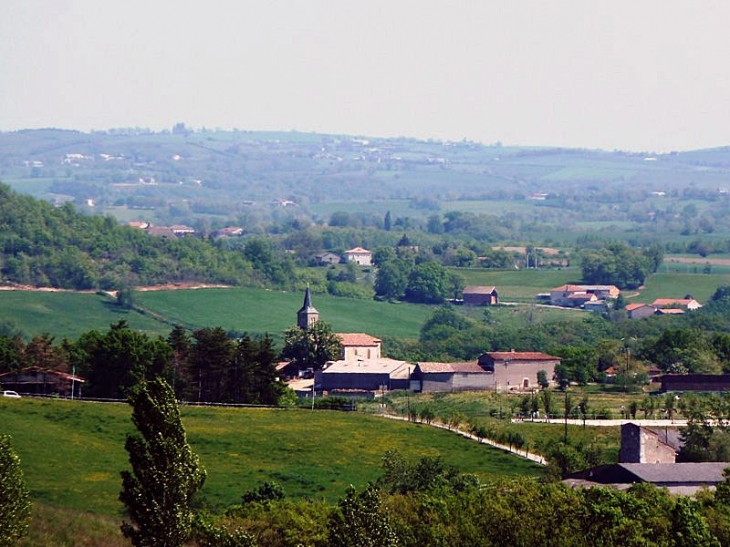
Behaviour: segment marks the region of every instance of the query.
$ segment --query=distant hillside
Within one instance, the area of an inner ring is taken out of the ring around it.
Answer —
[[[264,269],[257,273],[241,251],[219,249],[206,240],[190,237],[154,237],[139,229],[121,226],[113,218],[78,214],[70,204],[55,208],[50,203],[15,193],[6,186],[0,184],[0,275],[2,282],[7,283],[75,289],[116,289],[124,287],[171,282],[201,281],[234,284],[252,282],[256,276],[266,277],[265,264],[258,264]],[[287,279],[277,270],[279,283]]]
[[[588,220],[617,213],[616,202],[631,204],[660,197],[710,198],[730,187],[730,148],[658,155],[579,149],[491,146],[470,142],[423,141],[401,138],[377,138],[292,132],[191,131],[179,126],[175,132],[155,133],[138,129],[88,133],[51,129],[0,133],[0,179],[21,191],[47,199],[72,200],[79,206],[130,220],[138,218],[164,223],[173,220],[214,225],[234,220],[251,225],[270,215],[308,216],[316,222],[318,205],[331,202],[364,204],[371,200],[405,200],[412,203],[411,216],[428,215],[442,203],[483,200],[530,203],[534,206],[570,208],[581,201],[591,205]],[[633,214],[641,219],[645,211],[639,210]]]

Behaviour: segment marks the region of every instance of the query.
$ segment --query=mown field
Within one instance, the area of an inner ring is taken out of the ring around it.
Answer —
[[[549,292],[551,289],[567,283],[580,283],[581,271],[577,268],[566,268],[558,270],[545,269],[505,270],[489,270],[481,268],[462,268],[455,271],[463,276],[467,285],[487,285],[496,287],[502,302],[535,302],[535,296],[539,293]]]
[[[640,291],[628,292],[627,301],[651,303],[658,298],[681,298],[689,294],[701,303],[706,303],[718,286],[730,284],[730,274],[721,274],[667,273],[661,272],[652,275],[646,280],[644,289]]]
[[[406,457],[441,456],[449,465],[484,478],[508,475],[540,475],[541,468],[524,460],[435,428],[355,413],[327,411],[182,407],[181,414],[192,446],[207,470],[208,476],[199,501],[214,511],[239,502],[241,495],[262,482],[274,480],[282,485],[287,495],[296,498],[308,497],[333,501],[341,497],[349,484],[361,488],[379,476],[382,457],[386,451],[396,449]],[[130,418],[131,410],[126,404],[119,404],[24,398],[20,400],[0,400],[0,432],[11,434],[33,499],[45,505],[120,518],[121,507],[117,499],[121,484],[119,472],[128,467],[124,443],[126,435],[134,431]]]
[[[227,330],[241,332],[278,334],[296,324],[296,312],[303,304],[303,293],[246,289],[201,289],[193,290],[135,292],[135,298],[138,303],[171,321],[186,326],[220,326]],[[378,302],[371,300],[357,300],[314,294],[313,305],[319,310],[321,319],[329,323],[336,332],[366,332],[375,336],[386,336],[406,338],[417,338],[420,327],[433,311],[432,306],[397,303]]]
[[[73,339],[92,329],[104,330],[121,319],[126,320],[132,328],[151,335],[167,335],[175,323],[191,329],[220,326],[228,331],[271,334],[276,339],[285,330],[295,324],[296,311],[302,306],[302,293],[240,288],[220,289],[207,289],[134,292],[134,299],[147,313],[121,309],[110,296],[91,293],[29,291],[0,291],[0,323],[29,335],[49,333],[59,339],[66,337]],[[434,312],[435,306],[357,300],[314,294],[314,303],[324,319],[338,332],[366,332],[376,336],[415,340],[424,321]],[[478,268],[453,269],[463,276],[467,285],[496,285],[501,301],[521,304],[536,303],[534,296],[566,283],[580,282],[580,270],[572,267],[559,270],[490,270]],[[651,302],[657,298],[681,298],[689,294],[701,302],[706,302],[719,285],[730,284],[730,273],[695,273],[661,271],[646,280],[644,290],[625,292],[628,302]],[[585,315],[579,311],[518,306],[490,309],[490,321],[497,323],[520,323],[529,312],[531,321],[547,321],[559,319],[580,319]],[[478,319],[485,313],[482,308],[462,308],[463,313]]]
[[[111,297],[90,293],[22,291],[0,291],[0,321],[12,326],[31,336],[36,334],[49,333],[59,340],[64,337],[75,339],[81,334],[92,329],[106,330],[111,324],[123,319],[127,321],[132,328],[150,334],[169,334],[170,327],[148,316],[119,308]]]

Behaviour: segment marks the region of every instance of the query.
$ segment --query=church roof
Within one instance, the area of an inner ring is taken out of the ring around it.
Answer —
[[[305,293],[304,301],[303,305],[298,312],[298,314],[305,313],[318,313],[318,310],[312,306],[311,299],[311,292],[308,286]]]

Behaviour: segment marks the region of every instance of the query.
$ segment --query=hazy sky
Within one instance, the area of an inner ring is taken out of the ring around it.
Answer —
[[[260,0],[0,0],[0,131],[40,127],[59,127],[85,130],[135,126],[167,129],[180,120],[193,127],[315,131],[377,136],[401,136],[503,143],[652,151],[665,151],[730,145],[730,3],[726,0],[608,0],[477,0],[469,1],[447,0]]]

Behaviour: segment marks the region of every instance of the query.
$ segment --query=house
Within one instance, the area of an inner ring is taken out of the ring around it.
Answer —
[[[243,235],[244,231],[243,227],[233,226],[225,227],[217,230],[212,233],[212,237],[218,238],[239,237]]]
[[[343,255],[344,261],[348,263],[355,263],[361,266],[372,266],[372,254],[370,250],[364,249],[360,247],[357,247],[346,251]]]
[[[598,300],[612,299],[617,298],[620,293],[619,289],[613,285],[581,285],[567,284],[550,290],[550,303],[553,305],[567,307],[579,307],[587,302]]]
[[[184,225],[174,225],[170,227],[170,228],[176,236],[180,236],[191,235],[195,233],[195,229],[191,227]]]
[[[315,258],[318,264],[339,264],[341,261],[341,257],[333,253],[328,252],[324,252],[316,255],[315,254]]]
[[[518,390],[522,391],[540,388],[537,380],[538,371],[544,370],[548,381],[552,382],[555,366],[561,363],[561,358],[538,352],[517,352],[513,350],[508,352],[487,352],[478,358],[478,364],[491,374],[491,384],[490,388],[500,392]]]
[[[381,340],[365,333],[336,333],[340,340],[341,348],[340,360],[345,361],[370,360],[381,358]]]
[[[425,393],[434,392],[444,392],[474,390],[488,390],[493,388],[492,375],[477,363],[473,362],[441,363],[427,362],[419,362],[414,369],[410,385],[412,390]]]
[[[82,386],[86,381],[82,378],[68,373],[35,367],[30,367],[21,370],[0,374],[0,384],[4,389],[16,391],[23,394],[46,395],[55,395],[63,397],[81,397]]]
[[[606,300],[590,299],[582,305],[583,309],[588,311],[592,311],[602,313],[606,312],[610,309]]]
[[[163,226],[150,226],[146,230],[148,234],[152,236],[166,238],[171,239],[177,237],[174,231],[171,227]]]
[[[697,301],[691,297],[681,299],[661,298],[657,299],[651,304],[659,310],[664,309],[679,309],[687,311],[692,311],[700,308],[703,306]]]
[[[678,308],[660,308],[656,309],[656,315],[683,315],[686,313],[684,309]]]
[[[730,391],[730,374],[720,374],[716,375],[708,374],[665,374],[660,377],[661,385],[661,392],[665,393],[670,392],[684,392],[688,391],[701,392],[723,392]]]
[[[656,311],[655,307],[651,305],[643,303],[631,303],[631,304],[626,305],[627,318],[632,319],[640,319],[648,317],[655,315]]]
[[[343,394],[353,390],[365,392],[384,392],[399,389],[409,389],[409,380],[413,367],[404,361],[387,358],[379,358],[370,360],[338,361],[329,363],[320,371],[315,371],[315,383],[317,391],[327,392],[332,395],[339,393]]]
[[[650,463],[654,464],[665,463],[675,463],[677,454],[682,445],[676,428],[672,428],[671,435],[668,428],[661,431],[656,431],[631,423],[626,423],[621,426],[621,439],[619,457],[619,463]]]
[[[499,303],[499,298],[497,290],[494,286],[466,286],[463,291],[463,299],[464,305],[471,306],[484,306],[495,305]]]

